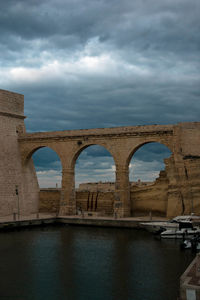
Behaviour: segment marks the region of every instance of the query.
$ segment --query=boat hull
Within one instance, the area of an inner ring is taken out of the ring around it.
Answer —
[[[193,237],[197,235],[200,235],[200,229],[196,229],[198,230],[177,230],[173,231],[171,230],[167,230],[161,233],[161,237],[164,238],[171,239],[169,238],[182,239],[180,238],[184,239]]]

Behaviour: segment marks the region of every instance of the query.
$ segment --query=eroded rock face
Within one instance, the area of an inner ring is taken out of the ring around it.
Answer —
[[[183,158],[182,166],[177,169],[174,160],[174,154],[169,158],[165,159],[165,164],[166,166],[165,171],[161,171],[159,177],[153,185],[141,187],[132,188],[131,191],[132,215],[137,215],[141,213],[148,213],[148,211],[158,215],[165,215],[168,217],[172,217],[183,214],[192,214],[190,213],[200,214],[200,157],[196,156],[188,156]]]
[[[133,186],[131,189],[131,215],[136,216],[152,214],[152,215],[165,216],[166,216],[167,209],[168,187],[168,179],[165,171],[161,171],[159,176],[160,177],[156,179],[156,181],[151,184],[147,185]]]

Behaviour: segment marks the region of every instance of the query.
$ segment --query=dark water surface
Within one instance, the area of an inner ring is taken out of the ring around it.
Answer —
[[[195,256],[189,251],[179,251],[179,241],[155,240],[151,234],[141,230],[87,227],[69,226],[50,226],[48,227],[31,229],[0,233],[0,299],[11,300],[38,300],[42,299],[57,300],[167,300],[173,300],[177,298],[180,276]]]

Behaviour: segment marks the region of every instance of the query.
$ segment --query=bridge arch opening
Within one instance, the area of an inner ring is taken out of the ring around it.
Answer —
[[[76,206],[79,213],[83,211],[87,214],[109,215],[113,215],[113,207],[114,199],[113,192],[115,188],[115,163],[113,158],[109,151],[105,147],[98,145],[91,145],[84,148],[80,151],[78,156],[76,160],[75,169],[76,202]]]
[[[52,149],[48,147],[42,147],[37,149],[32,153],[32,157],[34,164],[37,176],[38,182],[40,188],[61,188],[62,174],[62,166],[61,161],[57,153]]]
[[[130,156],[129,165],[130,198],[131,200],[131,211],[132,215],[145,215],[150,214],[164,216],[166,215],[167,207],[167,199],[169,180],[169,170],[172,166],[173,162],[172,153],[170,149],[163,144],[156,142],[149,142],[139,146],[134,150]]]
[[[36,185],[37,183],[37,188],[35,187],[35,191],[37,190],[37,195],[38,193],[37,199],[38,205],[37,203],[38,208],[37,209],[38,213],[58,213],[60,208],[61,189],[62,171],[62,165],[59,157],[57,153],[52,149],[48,147],[44,146],[35,149],[31,152],[26,161],[25,168],[27,170],[31,168],[35,168],[37,178],[31,181]],[[28,178],[27,176],[27,180],[30,181]]]
[[[20,210],[23,211],[25,207],[29,206],[29,210],[33,212],[37,211],[37,213],[57,213],[59,212],[61,193],[60,189],[61,183],[62,171],[61,173],[62,168],[60,159],[56,152],[52,149],[44,145],[39,146],[35,145],[27,151],[24,153],[23,168],[23,183],[24,199],[20,197]],[[20,195],[20,189],[19,192]]]
[[[129,167],[129,180],[131,181],[135,181],[139,180],[144,181],[148,181],[153,182],[159,176],[159,172],[165,169],[165,166],[164,159],[170,157],[172,153],[170,149],[166,146],[163,144],[156,142],[148,142],[150,143],[146,143],[139,146],[135,149],[134,150],[130,156]]]

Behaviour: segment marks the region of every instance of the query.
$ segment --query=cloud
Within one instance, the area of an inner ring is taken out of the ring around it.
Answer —
[[[163,171],[165,167],[164,163],[162,163],[159,161],[146,162],[139,160],[135,159],[133,163],[130,164],[129,169],[129,177],[130,181],[139,181],[137,180],[146,181],[153,181],[160,176],[159,175],[159,174],[162,169]]]
[[[1,2],[0,21],[0,88],[18,92],[25,95],[25,110],[27,131],[46,131],[152,124],[175,124],[179,122],[199,121],[200,101],[200,61],[199,57],[200,43],[200,23],[199,18],[200,2],[193,0],[168,0],[164,1],[156,0],[143,1],[117,0],[103,1],[89,0],[46,0],[42,1],[36,0],[11,0]],[[55,157],[48,166],[38,158],[37,164],[38,168],[58,169],[58,161]],[[147,156],[151,157],[151,161],[157,160],[155,153],[149,149],[149,155],[140,154],[139,161],[146,161]],[[102,158],[102,154],[97,151],[90,156]],[[89,167],[99,170],[99,166],[93,164]]]
[[[75,176],[76,186],[77,188],[80,183],[87,182],[94,182],[103,181],[114,182],[115,180],[115,166],[114,161],[110,154],[104,147],[98,146],[90,146],[83,151],[78,158],[76,162],[75,169]]]
[[[48,170],[48,172],[51,171],[60,172],[61,174],[62,168],[59,156],[56,153],[56,152],[51,149],[47,147],[37,150],[32,156],[34,163],[35,167],[38,173],[38,174],[42,174],[45,175]]]
[[[36,172],[38,180],[41,189],[42,188],[56,188],[56,187],[60,188],[61,186],[62,177],[60,173],[60,172],[53,170],[50,170],[46,171],[38,171]]]

